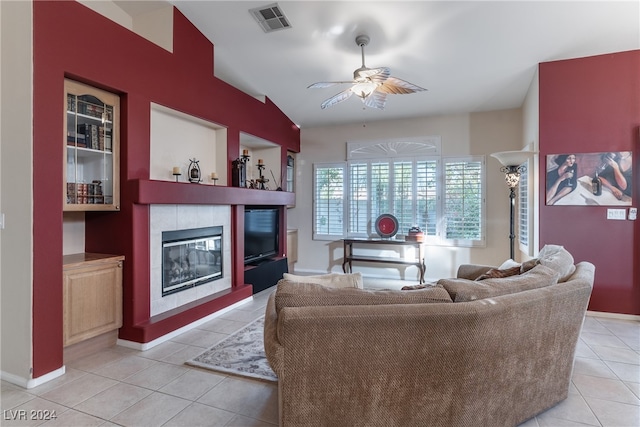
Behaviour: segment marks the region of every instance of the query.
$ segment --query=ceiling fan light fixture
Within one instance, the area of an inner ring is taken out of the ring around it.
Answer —
[[[352,86],[351,91],[360,98],[364,99],[371,95],[377,88],[378,84],[370,81],[361,82],[357,83]]]
[[[343,81],[321,82],[314,83],[308,86],[308,88],[324,88],[340,84],[351,84],[352,86],[327,99],[321,104],[321,108],[324,109],[349,99],[354,94],[362,99],[363,103],[368,107],[380,109],[384,109],[387,94],[407,94],[427,90],[408,82],[391,76],[389,67],[382,67],[370,69],[365,64],[364,48],[369,42],[369,37],[365,35],[358,35],[355,40],[357,45],[360,46],[362,55],[362,66],[354,71],[354,76],[352,81]]]

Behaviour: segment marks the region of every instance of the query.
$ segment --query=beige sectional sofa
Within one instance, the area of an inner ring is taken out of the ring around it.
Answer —
[[[565,399],[569,388],[575,350],[593,284],[595,267],[586,261],[573,265],[573,258],[559,246],[560,250],[548,251],[547,257],[523,264],[519,270],[466,265],[459,267],[458,278],[441,280],[435,286],[414,290],[371,290],[351,288],[333,288],[313,283],[297,283],[283,279],[268,301],[265,319],[265,349],[269,362],[278,376],[280,422],[284,426],[515,426]],[[485,279],[475,280],[485,273]]]

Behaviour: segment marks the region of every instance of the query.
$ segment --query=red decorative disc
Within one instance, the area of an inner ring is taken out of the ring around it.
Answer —
[[[399,223],[395,216],[388,214],[382,214],[376,219],[375,224],[375,228],[377,233],[382,237],[386,238],[394,236],[397,232],[399,227]]]

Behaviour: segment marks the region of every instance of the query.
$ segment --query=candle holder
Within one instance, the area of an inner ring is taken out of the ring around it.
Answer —
[[[218,179],[219,179],[215,173],[212,173],[210,177],[213,182],[213,185],[216,186]]]
[[[250,156],[244,152],[241,156],[232,162],[232,185],[236,187],[246,187],[246,164],[249,160]]]
[[[173,167],[173,171],[172,173],[174,176],[177,183],[179,179],[179,176],[181,176],[181,172],[179,167]]]
[[[265,183],[269,181],[268,179],[264,178],[263,173],[265,166],[263,163],[258,163],[257,167],[259,171],[259,177],[256,181],[259,185],[259,189],[266,190]]]

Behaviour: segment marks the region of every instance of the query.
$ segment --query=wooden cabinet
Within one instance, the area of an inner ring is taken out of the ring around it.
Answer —
[[[120,99],[118,95],[70,80],[65,80],[64,113],[64,133],[63,138],[65,150],[64,160],[63,207],[65,211],[115,211],[120,209],[119,172],[119,121]]]
[[[293,153],[288,153],[287,157],[286,172],[286,185],[284,190],[288,192],[295,192],[295,159]],[[290,204],[286,207],[290,208],[294,208],[296,204]]]
[[[298,259],[298,229],[287,229],[287,251],[288,269],[289,273],[294,271],[294,266]]]
[[[291,192],[295,191],[294,185],[295,171],[295,160],[292,153],[287,154],[286,177],[286,191]]]
[[[118,329],[122,326],[122,280],[123,256],[84,253],[64,256],[63,281],[63,336],[64,346],[68,346],[104,333]]]

